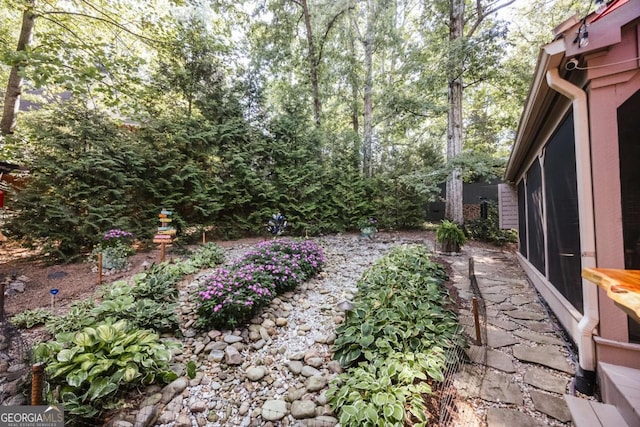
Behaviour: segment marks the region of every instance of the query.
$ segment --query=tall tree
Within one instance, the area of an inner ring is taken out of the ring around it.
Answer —
[[[470,17],[465,17],[465,0],[449,0],[449,36],[448,97],[447,156],[447,160],[451,161],[462,152],[463,140],[463,90],[464,92],[463,77],[465,69],[465,61],[468,55],[469,40],[473,37],[484,21],[499,10],[513,4],[516,0],[500,0],[488,1],[476,0],[473,12]],[[464,223],[463,210],[463,194],[462,175],[459,168],[453,168],[446,185],[447,193],[445,208],[445,216],[449,219],[460,224]]]
[[[13,133],[16,125],[16,119],[19,109],[22,88],[25,59],[22,55],[30,44],[33,36],[35,17],[34,9],[35,5],[35,0],[25,3],[22,15],[22,22],[16,50],[16,55],[11,66],[7,87],[5,93],[3,113],[0,122],[0,134],[5,135]]]

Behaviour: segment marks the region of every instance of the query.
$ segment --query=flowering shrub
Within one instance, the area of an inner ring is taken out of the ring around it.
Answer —
[[[319,272],[325,262],[321,248],[315,243],[310,241],[296,241],[277,240],[258,244],[255,250],[248,252],[228,268],[221,268],[205,279],[197,294],[199,321],[199,326],[232,327],[243,322],[251,316],[261,307],[267,305],[277,294],[290,290]]]

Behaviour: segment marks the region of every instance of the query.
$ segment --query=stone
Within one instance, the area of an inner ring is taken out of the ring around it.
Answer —
[[[502,347],[513,345],[518,343],[518,340],[515,338],[508,332],[498,330],[488,329],[487,332],[487,345],[493,348],[497,348]]]
[[[194,349],[193,353],[196,355],[200,354],[205,348],[205,345],[201,342],[197,342],[194,347]]]
[[[255,382],[260,380],[267,374],[267,370],[263,367],[251,367],[246,371],[246,375],[248,379]]]
[[[319,372],[316,368],[306,365],[301,369],[301,374],[306,377],[316,376],[317,375],[321,375],[320,370]]]
[[[505,374],[488,371],[482,383],[480,394],[481,398],[488,401],[502,403],[509,403],[517,405],[523,405],[523,395],[518,385],[513,381],[513,377]],[[517,424],[504,424],[507,425],[519,425]]]
[[[323,365],[324,361],[324,359],[319,357],[313,357],[306,360],[306,362],[308,365],[313,367],[318,368]]]
[[[265,319],[262,323],[262,325],[261,326],[267,329],[272,328],[276,326],[276,323],[273,321],[269,319]]]
[[[155,393],[146,397],[143,401],[139,406],[140,407],[152,406],[162,401],[162,397],[163,397],[162,393]]]
[[[305,353],[303,352],[298,352],[296,353],[291,354],[287,357],[291,360],[296,361],[303,360],[305,356]]]
[[[111,425],[111,427],[133,427],[134,425],[134,424],[125,420],[118,420],[114,422]]]
[[[570,374],[574,374],[575,372],[574,368],[566,359],[565,355],[561,352],[561,348],[556,346],[547,345],[536,347],[529,347],[521,345],[517,345],[513,347],[513,352],[514,356],[521,361],[535,363]]]
[[[216,330],[212,330],[207,333],[207,335],[208,337],[213,340],[218,337],[222,335],[222,334],[220,331]]]
[[[266,345],[266,341],[265,340],[260,338],[255,342],[252,345],[252,346],[255,350],[259,350],[262,348]]]
[[[284,317],[280,317],[276,319],[276,322],[275,322],[278,327],[283,327],[287,325],[288,323],[287,319],[283,318]]]
[[[335,427],[338,423],[338,419],[331,416],[326,415],[322,415],[311,419],[306,419],[304,422],[304,426],[309,427]]]
[[[196,401],[189,408],[192,413],[198,413],[203,412],[208,409],[207,408],[207,402],[203,401]]]
[[[535,390],[531,390],[530,394],[533,401],[535,409],[563,422],[569,422],[571,419],[571,413],[564,399],[563,398],[539,391]]]
[[[178,378],[166,386],[162,391],[162,398],[161,403],[165,404],[172,400],[177,394],[181,393],[185,390],[188,385],[188,380],[183,377]]]
[[[302,419],[311,418],[315,416],[315,408],[316,406],[314,402],[309,400],[295,400],[291,405],[291,415],[296,419]]]
[[[248,401],[244,401],[241,405],[238,412],[239,414],[239,415],[243,416],[249,411],[250,407],[250,402]]]
[[[553,328],[549,322],[543,321],[519,320],[513,320],[521,326],[517,327],[522,330],[521,325],[535,332],[542,333],[554,332]]]
[[[505,314],[510,317],[514,319],[523,320],[535,320],[539,321],[544,319],[547,317],[543,314],[539,313],[530,311],[518,310],[511,311],[506,311]]]
[[[190,417],[188,415],[184,414],[180,414],[176,420],[175,424],[173,425],[176,427],[190,427],[192,426]]]
[[[566,393],[567,385],[569,380],[553,374],[542,368],[537,367],[533,367],[528,370],[524,376],[525,383],[546,391],[562,394]]]
[[[519,306],[531,303],[535,301],[535,297],[533,295],[529,294],[522,294],[520,295],[515,295],[510,298],[510,302],[515,305]]]
[[[288,413],[286,403],[284,400],[266,400],[262,407],[261,415],[264,420],[269,421],[277,421],[285,417]]]
[[[303,324],[298,327],[298,330],[305,332],[307,332],[311,330],[311,326],[307,324]]]
[[[316,375],[309,377],[306,382],[306,390],[309,392],[313,392],[318,391],[326,387],[327,383],[327,379],[325,377],[317,375]]]
[[[243,340],[241,336],[233,335],[225,335],[223,339],[224,342],[228,344],[232,344],[240,342]]]
[[[493,318],[489,318],[488,323],[499,328],[509,331],[513,331],[522,327],[518,324],[514,322],[507,320],[497,319]]]
[[[557,336],[553,335],[547,335],[539,334],[531,332],[523,331],[514,331],[513,334],[520,338],[542,344],[546,344],[561,345],[563,344],[561,340]]]
[[[158,412],[157,406],[150,405],[142,408],[138,412],[135,422],[135,426],[144,426],[151,425],[156,417]]]
[[[490,367],[509,373],[515,372],[515,368],[512,357],[507,354],[497,350],[490,349],[486,349],[486,360],[485,357],[485,351],[483,347],[471,345],[466,351],[468,356],[474,363],[481,364],[485,364]]]
[[[236,348],[232,346],[229,346],[224,350],[225,354],[225,362],[229,365],[240,365],[242,362],[242,357],[241,355]]]
[[[497,408],[490,407],[488,411],[487,416],[487,425],[494,427],[502,426],[507,427],[543,427],[547,424],[515,409]]]
[[[218,350],[223,350],[229,345],[223,341],[212,341],[205,347],[205,351]]]
[[[339,362],[335,360],[332,360],[327,363],[327,369],[332,373],[338,374],[342,373],[343,370]]]
[[[209,355],[207,359],[212,360],[219,363],[223,360],[225,356],[225,352],[221,350],[212,350]]]
[[[291,402],[301,399],[306,393],[306,389],[304,388],[301,388],[297,389],[289,390],[285,398],[286,401]]]
[[[300,361],[288,361],[287,366],[292,373],[296,375],[300,374],[304,366],[302,362]]]
[[[508,296],[504,294],[495,293],[497,294],[490,293],[492,294],[483,294],[483,299],[490,302],[499,304],[500,303],[504,302],[507,298]]]

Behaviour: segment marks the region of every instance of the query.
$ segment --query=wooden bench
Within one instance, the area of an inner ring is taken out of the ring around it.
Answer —
[[[565,400],[570,410],[573,422],[576,427],[629,427],[615,406],[603,403],[580,398],[569,395],[565,395]]]

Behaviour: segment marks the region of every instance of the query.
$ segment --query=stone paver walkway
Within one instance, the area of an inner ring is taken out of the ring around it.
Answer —
[[[460,418],[453,424],[460,426],[516,426],[521,427],[550,425],[557,426],[570,426],[570,414],[562,395],[566,393],[575,368],[571,357],[560,335],[558,326],[549,318],[534,289],[528,282],[514,255],[496,250],[467,248],[462,256],[452,258],[453,279],[461,297],[470,308],[474,295],[468,277],[469,256],[474,258],[475,270],[480,295],[486,307],[486,320],[482,326],[483,346],[472,345],[466,352],[470,360],[456,376],[454,383],[460,396],[467,399],[459,409]],[[470,310],[462,310],[460,319],[469,337],[475,338],[474,320]]]

